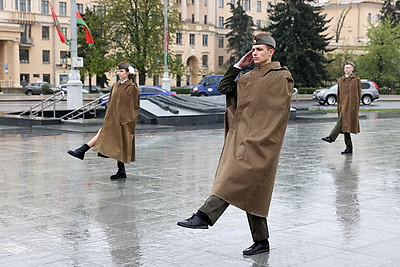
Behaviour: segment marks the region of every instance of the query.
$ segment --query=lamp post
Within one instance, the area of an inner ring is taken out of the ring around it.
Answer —
[[[69,79],[67,85],[67,109],[77,109],[83,105],[83,100],[82,83],[80,77],[79,71],[76,67],[81,67],[83,63],[81,58],[78,58],[77,43],[77,34],[76,11],[76,0],[71,0],[71,21],[70,25],[71,29],[71,41],[70,39],[71,47],[71,69],[69,73]]]
[[[168,0],[164,0],[164,75],[162,81],[162,88],[166,90],[170,91],[170,80],[168,72],[168,14],[167,12]]]

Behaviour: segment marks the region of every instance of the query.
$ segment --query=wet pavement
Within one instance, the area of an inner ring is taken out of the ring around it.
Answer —
[[[292,123],[288,126],[269,217],[271,251],[253,256],[242,256],[242,250],[252,244],[245,213],[231,205],[217,223],[207,231],[181,228],[176,225],[177,221],[191,216],[209,195],[223,140],[222,124],[215,129],[161,128],[157,131],[139,131],[137,138],[137,161],[127,166],[128,180],[110,181],[109,176],[116,171],[116,161],[97,157],[95,152],[89,150],[84,162],[71,157],[65,151],[77,147],[94,135],[89,131],[71,131],[45,127],[23,128],[0,125],[0,266],[280,266],[400,266],[400,171],[398,134],[400,129],[400,118],[361,120],[361,134],[353,135],[354,155],[340,155],[344,147],[343,135],[333,144],[324,143],[320,138],[327,135],[335,122],[313,123]]]

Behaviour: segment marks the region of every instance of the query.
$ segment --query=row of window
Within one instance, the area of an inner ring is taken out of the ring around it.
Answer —
[[[15,9],[19,11],[26,12],[31,12],[31,2],[34,0],[15,0]],[[45,0],[41,0],[41,14],[50,14],[50,12],[49,1]],[[59,4],[58,15],[65,16],[67,15],[67,2],[59,2]],[[80,14],[84,12],[84,8],[83,4],[81,4],[77,3],[77,10]],[[3,10],[4,7],[3,0],[0,0],[0,10]]]
[[[19,55],[20,63],[29,63],[30,61],[30,53],[29,49],[20,49],[19,51]],[[50,64],[50,50],[42,50],[42,63],[45,64]],[[66,64],[67,62],[67,51],[60,51],[60,64]]]
[[[229,0],[225,2],[224,0],[218,0],[218,8],[225,8],[227,4],[235,4],[236,1],[234,0]],[[241,3],[244,10],[249,11],[251,10],[251,0],[242,0]],[[256,11],[258,12],[262,12],[262,1],[260,0],[256,0]],[[267,2],[266,11],[267,11],[271,10],[272,6],[272,2]],[[195,0],[188,0],[187,3],[195,4]],[[207,6],[208,4],[208,0],[204,0],[204,6]],[[181,4],[182,1],[180,0],[176,0],[177,3]]]
[[[182,34],[183,33],[177,33],[176,35],[176,39],[175,44],[180,45],[182,45],[183,44],[182,39],[183,39]],[[203,34],[202,37],[202,45],[204,46],[208,46],[208,34]],[[195,45],[195,34],[189,34],[189,45]],[[218,48],[224,48],[224,37],[218,37]]]

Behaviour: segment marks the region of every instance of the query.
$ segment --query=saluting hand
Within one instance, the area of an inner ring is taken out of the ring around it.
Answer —
[[[237,64],[237,66],[238,66],[243,69],[244,68],[251,64],[253,62],[253,58],[252,54],[253,50],[251,50],[242,57]]]

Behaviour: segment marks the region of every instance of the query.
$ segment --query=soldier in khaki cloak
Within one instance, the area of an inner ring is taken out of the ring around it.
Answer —
[[[112,87],[103,126],[91,140],[82,146],[75,150],[70,150],[66,153],[83,160],[86,152],[92,147],[97,151],[99,156],[112,158],[117,160],[118,172],[114,175],[110,176],[111,179],[117,179],[126,178],[125,164],[135,160],[135,129],[137,118],[139,114],[140,91],[135,83],[131,80],[134,73],[133,67],[128,62],[120,62],[118,66],[119,81],[115,83]]]
[[[336,124],[332,130],[329,136],[321,138],[324,141],[330,143],[334,142],[340,133],[344,133],[344,139],[346,147],[340,154],[353,154],[353,147],[350,133],[356,134],[360,132],[359,119],[359,114],[358,114],[361,96],[361,79],[353,73],[355,66],[353,62],[346,62],[344,66],[344,75],[338,79],[337,104],[338,119]]]
[[[276,43],[270,34],[262,33],[255,36],[253,42],[253,49],[240,59],[238,63],[229,68],[219,85],[217,90],[226,95],[228,106],[225,115],[225,139],[211,194],[204,204],[192,217],[178,222],[178,226],[197,229],[206,229],[214,224],[230,204],[242,209],[246,212],[254,244],[243,251],[243,255],[252,255],[269,250],[267,219],[281,149],[290,113],[291,97],[294,83],[291,75],[286,67],[281,67],[280,63],[272,60]],[[236,82],[235,79],[242,69],[253,62],[259,66],[246,74],[240,76]]]

